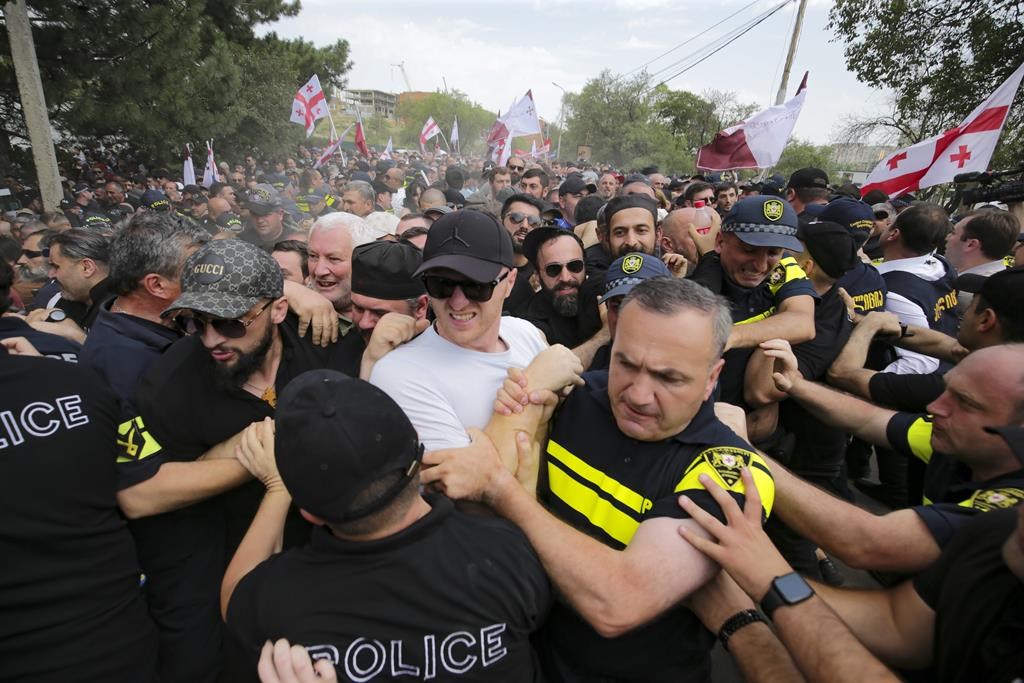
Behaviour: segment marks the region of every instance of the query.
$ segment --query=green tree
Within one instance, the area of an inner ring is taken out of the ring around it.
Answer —
[[[134,0],[92,0],[86,3],[57,0],[28,0],[36,49],[52,125],[66,141],[124,141],[152,162],[161,163],[179,158],[182,143],[213,138],[218,154],[236,156],[249,151],[280,155],[305,138],[302,128],[288,122],[288,109],[297,86],[317,72],[326,91],[341,84],[350,65],[346,40],[320,49],[302,40],[284,40],[273,34],[256,37],[255,27],[299,12],[299,1],[251,0],[241,4],[232,0],[165,0],[157,3]],[[11,153],[11,141],[27,141],[12,61],[0,57],[0,158]],[[6,30],[0,29],[0,55],[10,54]]]
[[[824,170],[830,178],[835,178],[838,170],[834,162],[831,147],[826,145],[817,145],[794,137],[790,139],[783,151],[779,161],[771,171],[775,173],[779,173],[787,177],[799,168],[814,167]]]
[[[483,137],[493,124],[497,115],[470,100],[464,93],[454,90],[447,93],[437,92],[415,97],[406,97],[401,100],[396,111],[396,116],[400,121],[395,133],[395,146],[418,148],[420,132],[428,117],[433,117],[442,130],[446,139],[449,137],[452,125],[457,115],[459,128],[460,148],[463,153],[481,153],[485,148]]]
[[[858,133],[862,134],[873,127],[895,132],[889,139],[898,144],[916,142],[956,125],[1020,65],[1024,54],[1024,5],[1017,0],[836,0],[831,11],[829,26],[844,43],[847,67],[865,84],[894,89],[893,113],[876,119],[859,121]],[[1024,155],[1024,107],[1019,104],[1011,111],[992,165],[998,168],[1019,161]]]

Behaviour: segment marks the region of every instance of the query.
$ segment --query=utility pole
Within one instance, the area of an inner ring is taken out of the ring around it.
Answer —
[[[38,183],[44,207],[47,211],[56,211],[63,196],[52,138],[52,129],[50,124],[25,0],[11,0],[4,5],[4,14],[21,100],[21,104],[35,163]]]
[[[789,77],[791,70],[800,33],[807,2],[807,0],[800,0],[795,23],[787,55],[780,85],[775,101],[776,105],[782,104],[785,100]]]
[[[552,84],[562,92],[562,96],[559,117],[559,121],[558,125],[559,129],[559,133],[557,145],[556,158],[557,160],[561,160],[561,149],[562,133],[564,121],[564,101],[566,94],[564,88],[553,81]]]

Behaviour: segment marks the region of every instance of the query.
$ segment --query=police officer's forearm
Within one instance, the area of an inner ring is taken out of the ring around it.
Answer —
[[[728,638],[728,649],[741,673],[742,680],[748,683],[799,683],[806,680],[800,672],[786,648],[767,623],[756,622],[741,629]]]
[[[901,338],[897,341],[897,345],[905,349],[952,363],[958,363],[961,357],[958,351],[962,349],[956,338],[939,331],[924,327],[908,326],[908,335]]]
[[[830,607],[821,598],[813,597],[799,604],[777,608],[772,617],[776,631],[798,667],[808,681],[825,681],[837,683],[868,681],[879,682],[896,682],[900,680],[869,652]],[[730,638],[730,651],[734,649]]]
[[[241,580],[260,563],[281,550],[283,543],[284,526],[291,503],[291,497],[283,485],[267,490],[245,536],[236,551],[225,573],[222,583],[220,596],[221,616],[226,619],[227,608],[233,591]]]
[[[921,668],[930,664],[933,654],[935,612],[921,600],[910,581],[906,581],[888,590],[869,589],[862,590],[835,588],[811,581],[816,593],[838,616],[857,639],[872,654],[891,666],[910,668]],[[795,621],[800,616],[795,613],[791,615]],[[783,609],[775,613],[781,616]]]
[[[729,339],[729,348],[750,348],[770,339],[784,339],[793,344],[809,341],[815,338],[815,329],[813,315],[813,299],[806,297],[793,297],[809,299],[810,307],[806,311],[802,305],[799,310],[782,310],[763,320],[755,322],[733,325]]]
[[[251,479],[251,475],[234,459],[221,458],[186,462],[165,462],[153,477],[118,492],[118,503],[127,518],[133,519],[160,514],[185,507],[232,489]]]

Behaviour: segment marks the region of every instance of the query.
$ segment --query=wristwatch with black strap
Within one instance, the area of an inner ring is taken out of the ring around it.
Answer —
[[[761,611],[770,619],[777,608],[798,604],[812,597],[815,593],[809,584],[796,571],[774,578],[768,592],[760,602]]]

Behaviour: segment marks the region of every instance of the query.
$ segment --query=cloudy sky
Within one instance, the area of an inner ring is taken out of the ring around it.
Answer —
[[[714,41],[774,7],[782,0],[721,0],[712,3],[690,0],[524,0],[509,2],[482,0],[442,2],[303,0],[301,14],[266,27],[285,37],[301,37],[321,46],[343,37],[349,42],[353,67],[348,76],[349,87],[401,92],[406,89],[400,71],[392,65],[403,62],[413,90],[457,88],[490,110],[506,110],[514,98],[532,88],[540,116],[557,122],[561,93],[553,82],[572,93],[604,69],[627,74],[649,62],[648,71],[666,79],[713,49]],[[886,108],[886,93],[861,85],[845,67],[841,46],[826,28],[830,0],[809,0],[789,88],[791,95],[805,70],[810,70],[808,98],[793,135],[821,144],[830,142],[847,115],[876,113]],[[774,101],[796,12],[795,1],[698,66],[668,81],[670,87],[699,93],[710,88],[735,91],[740,100],[766,106]],[[696,38],[698,34],[738,11],[738,15]]]

